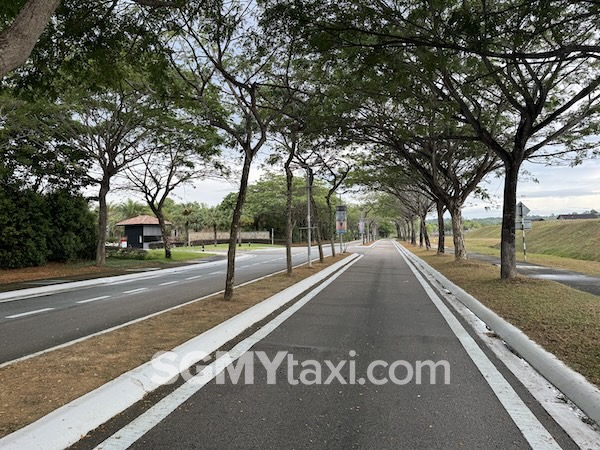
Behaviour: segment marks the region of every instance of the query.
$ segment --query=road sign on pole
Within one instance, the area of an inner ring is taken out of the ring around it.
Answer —
[[[526,244],[526,237],[525,230],[532,228],[531,220],[526,219],[527,214],[530,212],[530,209],[525,206],[521,201],[516,206],[515,229],[522,229],[523,246],[524,260],[527,261]]]
[[[524,218],[530,211],[531,210],[521,202],[519,202],[516,206],[516,217],[518,221],[520,218]]]

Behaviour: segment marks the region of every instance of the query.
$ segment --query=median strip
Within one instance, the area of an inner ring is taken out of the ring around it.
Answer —
[[[326,258],[326,263],[313,262],[313,269],[305,266],[295,268],[291,278],[284,273],[264,277],[257,281],[236,288],[234,301],[224,302],[219,292],[202,300],[145,319],[105,334],[97,335],[60,349],[8,365],[0,368],[0,385],[11,385],[11,389],[0,390],[0,436],[4,436],[48,414],[57,408],[70,402],[118,377],[124,373],[149,361],[156,352],[170,350],[263,301],[274,294],[344,259],[347,255]],[[49,391],[48,386],[56,387]]]

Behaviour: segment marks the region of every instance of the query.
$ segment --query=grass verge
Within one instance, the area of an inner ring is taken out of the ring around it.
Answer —
[[[573,289],[556,282],[519,277],[513,280],[500,280],[497,268],[487,263],[471,260],[456,262],[451,255],[437,255],[433,252],[403,244],[408,249],[498,314],[506,320],[519,328],[533,340],[594,383],[600,386],[600,328],[600,299],[596,296]]]
[[[50,352],[0,369],[0,422],[0,438],[40,418],[63,405],[95,389],[124,373],[150,360],[156,352],[169,350],[202,333],[286,288],[346,257],[347,255],[326,258],[325,263],[313,263],[312,269],[305,266],[294,269],[293,275],[279,274],[235,290],[234,301],[224,301],[219,294],[204,300],[123,328],[104,335],[94,337],[69,347]]]
[[[185,249],[173,249],[172,254],[173,258],[169,260],[164,257],[164,250],[149,250],[149,258],[142,260],[111,258],[107,258],[105,268],[96,267],[94,261],[84,261],[69,263],[49,263],[42,266],[17,269],[0,269],[0,284],[5,284],[45,279],[62,278],[79,278],[87,275],[91,277],[111,276],[122,274],[129,269],[159,267],[175,263],[212,256],[214,254],[189,251]]]

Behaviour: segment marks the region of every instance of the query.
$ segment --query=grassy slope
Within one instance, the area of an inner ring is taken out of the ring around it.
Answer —
[[[530,253],[582,260],[600,262],[600,219],[595,220],[583,220],[534,222],[532,230],[526,230],[527,252]],[[479,251],[485,248],[499,249],[500,237],[500,226],[488,226],[467,233],[467,246],[471,247],[472,251]],[[517,250],[522,254],[522,235],[520,230],[517,230]],[[484,253],[493,253],[488,250]]]

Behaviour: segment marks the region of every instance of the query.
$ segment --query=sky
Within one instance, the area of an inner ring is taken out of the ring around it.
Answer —
[[[537,164],[525,163],[523,168],[530,172],[539,182],[532,181],[530,176],[519,181],[517,197],[532,211],[528,214],[543,216],[565,214],[575,212],[580,213],[594,209],[600,212],[600,159],[584,161],[582,165],[574,167],[564,166],[546,166]],[[178,202],[198,202],[213,206],[219,204],[228,193],[237,191],[237,183],[217,180],[198,181],[192,186],[181,187],[175,191],[174,199]],[[501,217],[502,205],[503,183],[501,178],[490,176],[483,183],[492,199],[488,201],[470,198],[463,209],[463,218],[468,219],[494,217]],[[264,172],[257,163],[251,172],[250,183],[257,181]],[[113,194],[108,200],[119,202],[124,200],[129,195],[122,193]],[[353,202],[352,197],[347,200]]]

